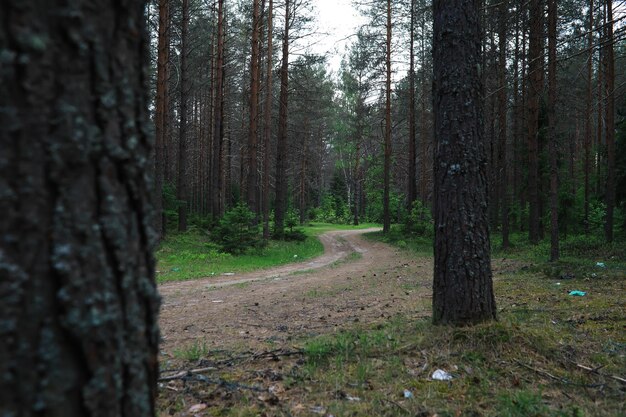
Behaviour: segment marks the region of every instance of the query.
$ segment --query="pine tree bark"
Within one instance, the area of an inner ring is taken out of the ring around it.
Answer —
[[[500,168],[499,181],[500,189],[499,194],[501,198],[502,245],[503,249],[508,249],[510,245],[509,238],[509,204],[510,200],[509,181],[508,163],[507,158],[507,142],[508,138],[507,119],[508,104],[507,97],[506,66],[507,25],[508,11],[508,0],[503,0],[500,4],[498,32],[499,44],[498,83],[499,88],[498,97],[498,118],[500,142],[499,164]]]
[[[408,179],[408,193],[407,197],[408,209],[410,211],[414,202],[417,197],[416,168],[416,136],[415,117],[416,113],[415,102],[415,61],[414,48],[415,26],[415,0],[411,0],[410,7],[410,40],[409,53],[410,57],[409,64],[409,135],[408,139],[409,149],[409,161],[408,168],[409,172]]]
[[[180,60],[181,64],[180,73],[181,82],[180,91],[180,123],[179,136],[178,159],[177,191],[178,207],[178,230],[184,233],[187,229],[187,219],[189,192],[188,163],[187,147],[188,139],[188,95],[189,91],[188,68],[187,62],[188,58],[189,6],[189,0],[182,0],[181,43],[181,55]]]
[[[606,111],[606,121],[605,130],[607,154],[607,176],[605,200],[606,206],[605,233],[605,238],[608,243],[613,241],[614,208],[615,204],[615,96],[614,92],[615,88],[615,74],[613,12],[613,0],[606,0],[607,18],[607,31],[606,48],[605,52],[607,65],[607,73],[605,81]]]
[[[539,176],[539,106],[543,85],[543,70],[542,66],[543,48],[543,0],[530,0],[530,23],[528,69],[528,99],[527,103],[528,113],[528,155],[529,159],[528,172],[529,227],[529,239],[531,243],[536,244],[540,241],[540,204],[539,189],[540,185]]]
[[[387,0],[386,46],[386,97],[385,120],[384,160],[384,179],[383,202],[383,233],[389,233],[391,221],[389,204],[390,196],[391,159],[391,127],[391,38],[392,33],[391,18],[391,0]]]
[[[215,88],[213,107],[213,124],[211,162],[211,187],[212,191],[211,210],[213,220],[219,219],[223,213],[223,190],[222,171],[223,163],[222,152],[224,133],[224,42],[225,35],[224,22],[224,0],[218,0],[218,10],[217,17],[218,21],[217,30],[217,54],[215,68],[215,76],[213,81]]]
[[[289,47],[290,9],[290,0],[285,0],[285,24],[283,36],[281,73],[281,81],[279,111],[279,122],[277,136],[276,171],[275,220],[275,234],[280,237],[284,232],[284,222],[287,203],[287,190],[288,186],[287,171],[287,128],[288,106],[288,81]]]
[[[249,116],[248,147],[248,170],[247,193],[247,202],[251,211],[255,213],[255,219],[259,220],[256,215],[258,211],[258,201],[257,196],[259,191],[258,186],[258,118],[259,82],[259,49],[260,23],[259,0],[253,0],[252,36],[251,45],[250,99],[249,104],[250,111]]]
[[[270,206],[270,169],[271,155],[270,150],[272,126],[272,112],[273,56],[273,0],[269,0],[267,22],[267,60],[266,71],[265,94],[264,125],[264,144],[263,177],[262,209],[263,227],[263,237],[266,241],[270,236],[269,220]]]
[[[557,56],[556,52],[557,42],[557,0],[548,0],[548,113],[550,176],[550,220],[551,240],[550,261],[555,263],[559,258],[559,236],[558,213],[558,149],[556,127],[556,94],[557,82],[556,78],[557,62]]]
[[[496,318],[495,298],[493,294],[487,204],[487,193],[486,160],[483,141],[482,104],[482,86],[480,73],[481,46],[479,1],[451,0],[434,0],[434,15],[433,61],[434,69],[433,95],[434,103],[436,156],[435,161],[435,193],[434,206],[435,228],[435,260],[433,294],[433,323],[439,324],[465,325]]]
[[[157,214],[155,217],[155,230],[160,240],[164,235],[165,231],[164,224],[165,219],[164,217],[163,198],[162,194],[165,164],[164,155],[164,146],[166,139],[165,135],[166,131],[167,113],[168,106],[166,102],[168,85],[169,47],[169,39],[170,9],[168,0],[159,0],[159,17],[157,63],[157,83],[155,105],[155,206],[155,210]]]
[[[588,37],[587,46],[588,50],[587,65],[587,95],[585,115],[584,169],[584,229],[585,235],[589,233],[590,185],[591,155],[592,131],[591,122],[592,124],[592,112],[593,90],[592,82],[593,74],[593,59],[594,51],[593,44],[594,40],[593,29],[594,0],[589,0],[589,16]]]
[[[153,141],[147,105],[149,51],[145,29],[144,1],[109,2],[106,7],[95,7],[91,1],[79,0],[66,4],[58,2],[7,0],[0,2],[0,48],[2,55],[0,78],[0,288],[0,414],[8,416],[153,416],[158,368],[158,295],[155,284],[152,249],[156,241],[153,199]]]

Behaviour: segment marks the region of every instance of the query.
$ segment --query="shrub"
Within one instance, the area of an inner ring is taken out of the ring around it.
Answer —
[[[404,229],[404,232],[411,235],[429,237],[434,236],[434,232],[431,213],[429,208],[420,201],[417,200],[413,202],[412,208],[410,213],[406,218]]]
[[[257,248],[261,246],[262,241],[258,224],[255,224],[255,214],[245,204],[241,203],[225,213],[213,233],[214,240],[218,243],[225,252],[236,254],[241,254],[253,248]]]

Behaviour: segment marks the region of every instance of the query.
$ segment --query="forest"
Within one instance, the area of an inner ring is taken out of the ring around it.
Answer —
[[[312,220],[343,224],[380,223],[389,231],[391,224],[410,224],[417,211],[430,208],[433,201],[432,6],[427,1],[365,2],[356,4],[369,21],[351,37],[338,68],[329,68],[327,56],[312,53],[307,39],[324,36],[316,32],[315,5],[313,1],[268,2],[161,2],[150,7],[155,98],[157,187],[162,189],[164,214],[160,231],[186,230],[190,222],[210,230],[229,209],[245,203],[263,228],[263,238],[282,237],[286,218],[295,217],[300,225]],[[559,2],[553,28],[544,1],[484,3],[480,13],[483,21],[481,75],[483,86],[484,138],[491,233],[499,233],[505,249],[516,235],[526,235],[531,244],[551,240],[550,260],[558,259],[558,240],[580,236],[608,243],[625,234],[625,164],[623,110],[626,105],[624,71],[624,4],[573,0]]]
[[[118,0],[2,0],[0,10],[0,416],[182,417],[237,416],[593,417],[626,415],[626,30],[626,0]]]

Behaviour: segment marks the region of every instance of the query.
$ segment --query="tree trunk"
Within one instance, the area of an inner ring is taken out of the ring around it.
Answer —
[[[391,70],[391,36],[392,32],[391,23],[391,0],[387,0],[386,46],[386,93],[385,126],[384,155],[384,180],[383,203],[383,233],[388,233],[390,230],[390,206],[389,208],[390,192],[391,160]]]
[[[436,155],[435,160],[435,193],[434,206],[435,228],[435,262],[433,292],[433,323],[438,324],[471,324],[496,318],[496,310],[490,262],[490,248],[487,205],[487,190],[486,161],[483,142],[482,107],[482,90],[480,73],[481,49],[480,14],[478,3],[461,0],[434,0],[433,75]]]
[[[147,42],[143,1],[114,2],[99,8],[86,0],[67,3],[8,0],[0,2],[0,48],[3,58],[0,80],[0,277],[0,408],[4,416],[154,416],[157,373],[159,297],[155,285],[152,249],[156,242],[154,226],[152,139],[147,103],[149,50]]]
[[[188,155],[187,156],[188,130],[188,124],[187,120],[188,112],[188,96],[189,90],[188,69],[187,65],[188,53],[189,11],[189,0],[182,0],[182,19],[181,42],[181,55],[180,59],[181,63],[180,76],[181,80],[180,105],[180,124],[179,137],[178,160],[177,193],[178,205],[178,230],[184,233],[187,229],[187,218],[189,191],[189,179],[187,175]]]
[[[412,206],[417,197],[416,180],[416,137],[415,116],[416,112],[415,105],[415,66],[414,47],[415,25],[415,0],[411,0],[410,19],[410,44],[409,53],[410,57],[409,72],[409,132],[408,143],[409,147],[408,182],[408,194],[407,202],[409,212],[412,208]]]
[[[585,234],[589,234],[589,224],[590,186],[591,154],[592,132],[591,133],[593,89],[592,85],[593,69],[593,56],[594,52],[593,45],[594,40],[593,29],[593,18],[594,0],[589,0],[589,16],[588,39],[587,45],[588,49],[587,66],[587,93],[585,121],[584,164],[584,230]]]
[[[215,91],[213,99],[213,121],[211,175],[211,187],[212,191],[211,200],[211,212],[214,221],[221,217],[223,210],[223,196],[222,167],[223,165],[222,150],[224,134],[224,76],[224,40],[225,36],[224,27],[224,0],[218,0],[218,10],[217,17],[218,21],[217,32],[217,55],[215,69],[215,76],[213,82],[215,86]]]
[[[542,66],[543,42],[542,34],[543,22],[543,0],[530,0],[530,35],[528,65],[529,88],[528,95],[528,153],[529,157],[528,176],[529,222],[529,240],[534,244],[538,244],[540,237],[540,204],[539,189],[540,185],[539,176],[539,106],[543,83],[543,70]]]
[[[273,0],[269,0],[267,23],[267,61],[266,72],[265,95],[264,132],[264,144],[263,177],[262,209],[263,225],[263,237],[266,241],[270,236],[269,220],[270,204],[270,169],[271,155],[270,151],[272,120],[272,85],[273,79],[272,75],[273,67]]]
[[[615,98],[615,71],[614,48],[613,13],[613,4],[612,0],[606,0],[607,18],[607,34],[605,55],[606,53],[607,70],[605,82],[606,100],[606,127],[607,169],[606,196],[605,200],[606,206],[605,237],[607,242],[613,242],[613,236],[614,211],[615,201],[615,112],[614,108]]]
[[[559,258],[559,236],[558,213],[558,149],[556,127],[556,94],[557,82],[556,78],[557,62],[557,55],[556,51],[557,45],[557,0],[548,0],[548,101],[549,145],[550,173],[550,219],[551,240],[550,261],[555,263]]]
[[[499,181],[500,189],[499,194],[501,198],[502,234],[502,245],[503,249],[508,249],[510,245],[509,238],[509,204],[510,198],[507,153],[507,115],[508,107],[507,94],[506,71],[507,20],[508,14],[508,0],[503,0],[500,5],[499,26],[498,32],[499,42],[498,87],[499,85],[498,104],[498,118],[500,141],[499,165],[501,168],[499,175]]]
[[[259,39],[260,33],[259,0],[253,0],[252,38],[251,45],[250,101],[249,106],[250,111],[249,118],[248,145],[248,170],[247,193],[247,202],[251,211],[255,213],[255,224],[258,220],[258,201],[257,197],[258,193],[258,170],[257,166],[258,156],[258,119],[259,79]]]
[[[166,140],[165,133],[166,131],[165,126],[167,119],[166,115],[168,107],[166,102],[169,59],[169,39],[170,9],[168,0],[159,0],[158,56],[157,57],[157,83],[155,103],[155,204],[155,230],[159,240],[164,236],[165,229],[164,224],[165,220],[162,194],[165,164],[164,163],[164,144]]]
[[[284,222],[286,209],[288,181],[286,177],[287,171],[287,142],[286,144],[287,136],[288,96],[288,77],[289,43],[290,11],[290,0],[285,0],[285,25],[283,37],[281,73],[281,82],[279,112],[279,123],[277,135],[276,176],[275,217],[275,235],[282,236],[284,229]]]

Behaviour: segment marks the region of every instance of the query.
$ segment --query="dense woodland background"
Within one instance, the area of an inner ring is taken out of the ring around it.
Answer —
[[[158,0],[148,8],[153,54],[154,119],[156,126],[156,180],[163,214],[157,227],[162,237],[174,228],[184,232],[190,225],[214,231],[225,213],[243,202],[238,216],[263,226],[263,237],[283,238],[287,226],[314,220],[339,223],[380,222],[388,232],[391,223],[400,223],[406,232],[431,235],[430,208],[433,200],[432,29],[432,2],[419,0],[357,2],[370,21],[352,37],[339,71],[331,71],[324,56],[312,54],[306,45],[323,35],[316,31],[315,3],[309,0],[259,1]],[[626,233],[626,44],[626,3],[612,0],[514,1],[484,1],[482,5],[483,53],[480,68],[483,83],[484,127],[491,231],[502,235],[501,243],[506,249],[514,237],[537,243],[551,236],[551,259],[558,259],[558,240],[583,234],[585,242],[622,240]]]

